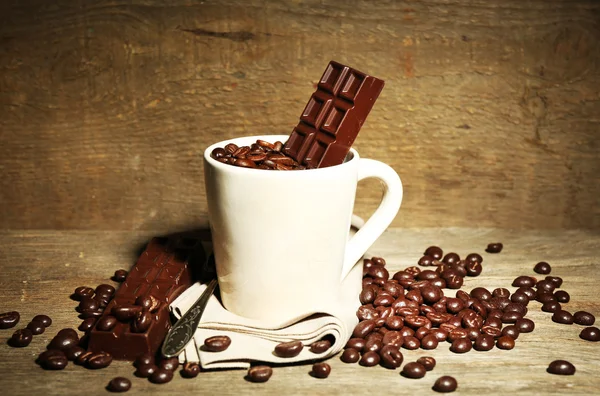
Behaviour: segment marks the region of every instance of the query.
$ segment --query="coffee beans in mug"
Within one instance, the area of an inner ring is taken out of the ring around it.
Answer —
[[[404,377],[414,379],[422,378],[426,375],[426,370],[424,366],[417,362],[410,362],[405,364],[401,372]]]
[[[571,375],[575,374],[576,369],[574,365],[569,362],[565,360],[556,360],[551,362],[547,368],[547,372],[551,374],[562,375]]]
[[[260,383],[267,382],[272,375],[273,371],[271,367],[264,365],[260,365],[258,366],[254,366],[249,368],[246,378],[251,382]]]
[[[1,313],[0,316],[0,329],[8,329],[16,326],[20,320],[20,316],[19,312],[15,311],[11,311],[9,312]]]
[[[445,393],[454,392],[457,388],[457,382],[455,378],[451,376],[442,376],[437,379],[434,384],[432,388],[435,392]]]
[[[288,342],[283,342],[275,346],[274,353],[277,357],[288,358],[294,357],[299,355],[303,348],[303,345],[301,341],[292,341]]]
[[[30,329],[24,328],[26,329],[20,329],[15,331],[9,341],[9,345],[15,347],[25,347],[29,345],[33,339],[33,335]]]
[[[313,377],[320,378],[326,378],[330,375],[331,371],[331,366],[324,362],[321,362],[313,364],[311,374]]]
[[[107,387],[107,390],[118,393],[120,392],[124,392],[128,391],[131,387],[131,382],[129,379],[122,377],[117,377],[112,379],[109,383]]]

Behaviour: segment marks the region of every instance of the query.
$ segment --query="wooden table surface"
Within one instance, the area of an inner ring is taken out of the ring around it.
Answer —
[[[528,316],[537,323],[534,332],[520,335],[514,350],[471,351],[463,355],[452,354],[445,343],[432,351],[403,351],[405,363],[429,354],[437,359],[438,365],[422,379],[407,379],[399,375],[399,370],[389,370],[379,367],[368,368],[341,363],[338,356],[331,359],[332,373],[328,379],[316,379],[308,375],[310,365],[276,367],[270,381],[264,384],[249,383],[244,380],[245,370],[203,372],[195,379],[183,379],[178,374],[170,384],[156,385],[133,376],[133,367],[128,362],[115,362],[104,370],[93,371],[71,364],[60,372],[44,371],[33,362],[59,328],[77,327],[80,322],[74,309],[77,303],[68,298],[77,286],[103,284],[117,268],[128,268],[134,263],[139,247],[153,235],[149,232],[23,231],[2,231],[0,235],[0,275],[1,311],[18,310],[22,320],[15,329],[26,325],[35,314],[49,314],[55,323],[26,348],[13,348],[5,344],[14,330],[0,330],[0,388],[3,395],[31,395],[105,394],[104,386],[115,376],[128,376],[134,384],[128,394],[172,394],[179,392],[202,394],[243,394],[248,392],[271,394],[363,394],[383,392],[433,394],[431,387],[438,376],[453,375],[459,382],[458,395],[503,394],[574,394],[587,395],[600,393],[600,344],[578,339],[581,326],[553,324],[549,314],[541,312],[537,302],[530,303]],[[481,277],[466,279],[463,289],[468,290],[476,286],[513,288],[510,284],[517,275],[534,275],[533,266],[542,259],[552,265],[552,274],[564,278],[563,289],[570,293],[572,301],[564,306],[571,311],[586,310],[600,317],[598,260],[597,253],[600,249],[600,233],[591,231],[519,231],[491,229],[438,228],[434,229],[392,229],[386,232],[370,250],[369,255],[384,256],[391,271],[415,264],[425,248],[433,243],[463,256],[474,251],[484,256],[484,268]],[[556,359],[570,360],[578,368],[575,376],[557,376],[546,373],[547,364]],[[488,242],[504,242],[504,250],[499,254],[486,254],[484,250]],[[446,295],[454,295],[454,291],[446,290]]]

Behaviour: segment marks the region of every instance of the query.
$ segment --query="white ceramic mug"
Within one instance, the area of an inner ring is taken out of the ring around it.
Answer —
[[[368,249],[392,222],[400,207],[403,191],[399,176],[391,167],[378,161],[361,158],[353,148],[342,165],[318,169],[284,171],[243,168],[221,163],[210,157],[212,151],[229,143],[248,146],[260,139],[271,142],[287,140],[287,136],[274,135],[237,138],[213,144],[204,152],[204,171],[210,223],[217,273],[222,301],[226,309],[238,315],[271,323],[283,322],[319,310],[326,302],[335,300],[341,282]],[[384,192],[381,204],[355,235],[348,239],[358,180],[372,177],[383,181]]]

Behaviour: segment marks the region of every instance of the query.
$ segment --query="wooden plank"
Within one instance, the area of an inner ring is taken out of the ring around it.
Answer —
[[[116,268],[128,268],[134,261],[140,244],[152,236],[150,232],[110,232],[2,231],[0,235],[1,290],[3,311],[16,310],[21,312],[21,328],[36,314],[47,313],[55,322],[44,334],[35,337],[31,345],[21,350],[5,345],[13,330],[0,330],[0,381],[4,394],[15,395],[45,394],[50,395],[80,395],[83,383],[87,393],[99,394],[111,378],[121,375],[130,378],[134,384],[129,394],[196,392],[232,395],[256,392],[275,395],[288,394],[328,395],[333,394],[363,394],[378,389],[398,389],[411,394],[428,394],[435,379],[442,375],[453,375],[459,382],[459,395],[499,394],[563,394],[586,395],[595,394],[600,387],[598,343],[586,342],[577,337],[582,326],[553,324],[549,314],[541,312],[537,302],[530,302],[528,316],[536,322],[535,332],[520,335],[512,351],[471,352],[461,355],[451,353],[445,343],[434,350],[403,351],[405,363],[429,354],[437,360],[437,367],[422,379],[412,380],[401,377],[398,370],[343,364],[337,356],[329,360],[333,372],[328,379],[320,380],[308,376],[310,365],[275,367],[272,379],[264,384],[250,384],[243,379],[245,372],[240,370],[204,372],[194,381],[176,376],[171,383],[159,386],[133,376],[133,368],[129,363],[115,362],[106,369],[94,371],[70,364],[63,372],[44,371],[34,364],[34,359],[60,328],[78,325],[76,303],[68,298],[76,286],[104,284]],[[586,310],[599,317],[597,253],[600,248],[600,233],[587,231],[530,231],[516,232],[498,229],[428,228],[424,229],[391,229],[371,248],[369,254],[385,257],[390,272],[415,264],[424,249],[433,243],[462,255],[477,251],[484,256],[482,276],[466,279],[464,291],[479,286],[490,288],[507,287],[514,292],[511,282],[517,275],[533,275],[534,264],[543,259],[552,265],[552,274],[564,278],[563,289],[570,293],[571,301],[564,306],[571,311]],[[574,376],[563,377],[546,374],[545,367],[554,359],[566,359],[575,364],[577,371]],[[488,242],[504,242],[504,251],[496,255],[483,253]],[[445,290],[447,295],[454,295],[454,291]]]
[[[222,139],[253,134],[289,134],[328,61],[332,58],[385,79],[387,84],[355,145],[362,155],[389,163],[402,176],[406,192],[404,206],[393,225],[410,226],[471,225],[516,228],[598,228],[600,224],[600,139],[598,134],[600,107],[600,4],[592,0],[521,1],[429,0],[371,2],[362,0],[344,2],[230,1],[128,1],[60,3],[33,0],[0,4],[0,191],[0,228],[67,229],[177,230],[206,224],[206,198],[203,186],[201,153],[208,144]],[[380,196],[376,182],[369,181],[360,190],[356,210],[362,216],[374,209]]]

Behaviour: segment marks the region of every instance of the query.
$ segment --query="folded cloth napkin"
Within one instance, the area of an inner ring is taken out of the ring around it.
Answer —
[[[203,369],[248,368],[253,361],[276,363],[294,363],[327,358],[336,354],[344,347],[358,321],[356,311],[360,305],[359,298],[362,274],[362,265],[356,265],[342,283],[337,301],[326,302],[319,311],[307,312],[293,320],[281,323],[267,323],[238,316],[226,310],[214,295],[209,300],[193,339],[179,356],[180,362],[199,362]],[[196,283],[179,296],[170,306],[172,312],[178,320],[192,306],[207,286]],[[280,358],[273,353],[275,347],[279,342],[301,341],[305,346],[298,356],[291,358]],[[205,339],[217,335],[228,335],[232,341],[229,348],[221,352],[208,352],[201,349]],[[327,335],[335,340],[327,351],[320,354],[312,353],[307,346],[321,339]]]

